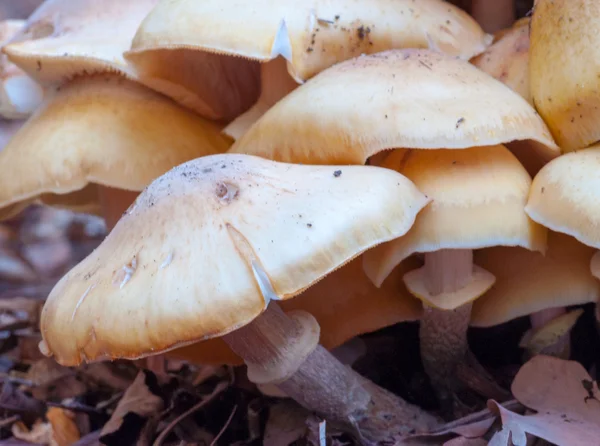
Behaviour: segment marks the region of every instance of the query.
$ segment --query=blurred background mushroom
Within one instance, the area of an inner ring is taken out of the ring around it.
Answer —
[[[160,2],[143,22],[126,57],[132,62],[142,80],[160,91],[171,96],[205,116],[228,121],[246,112],[227,127],[225,132],[238,139],[250,125],[281,98],[302,83],[334,64],[365,53],[370,54],[393,48],[430,48],[467,59],[483,51],[491,40],[468,14],[440,0],[408,1],[374,0],[324,2],[316,1],[301,4],[290,0],[274,3],[268,0],[249,2],[234,0],[214,0],[199,2],[184,0]],[[258,81],[259,62],[262,81]]]
[[[79,211],[98,213],[106,219],[110,228],[139,192],[152,180],[176,165],[199,156],[224,152],[230,143],[220,132],[221,128],[135,81],[135,76],[123,58],[123,52],[128,49],[137,28],[157,0],[140,0],[131,2],[82,0],[75,3],[67,0],[46,0],[29,18],[23,29],[3,48],[8,58],[46,88],[46,98],[36,112],[8,143],[0,155],[0,167],[7,173],[0,178],[0,217],[5,218],[15,215],[31,203],[38,202]]]
[[[275,384],[301,404],[340,424],[366,441],[378,442],[396,439],[415,431],[426,431],[436,424],[435,418],[378,387],[340,363],[318,343],[320,328],[315,318],[304,310],[286,314],[271,300],[289,300],[375,244],[405,234],[428,201],[407,178],[390,170],[366,166],[304,166],[284,164],[245,155],[215,155],[187,162],[155,180],[137,199],[99,247],[59,281],[48,297],[42,313],[42,351],[66,366],[106,358],[135,358],[154,355],[178,346],[220,336],[246,362],[249,380],[258,384]]]

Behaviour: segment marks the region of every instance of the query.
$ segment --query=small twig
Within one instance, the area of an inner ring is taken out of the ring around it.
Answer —
[[[222,428],[217,435],[210,444],[210,446],[215,446],[220,437],[223,435],[227,428],[230,424],[237,410],[238,406],[236,405],[235,405],[229,417]]]
[[[79,403],[72,403],[68,404],[51,402],[46,402],[47,406],[54,407],[64,409],[75,412],[91,413],[96,414],[101,414],[102,410],[96,408],[91,406],[87,406]]]
[[[176,418],[163,430],[153,444],[153,446],[160,446],[164,440],[176,425],[188,416],[197,411],[210,402],[216,396],[223,391],[229,386],[229,382],[223,381],[218,383],[212,393],[205,397],[204,399]]]
[[[14,415],[10,417],[3,420],[0,420],[0,429],[5,427],[17,421],[21,418],[19,415]]]
[[[124,393],[125,392],[119,392],[108,399],[99,403],[96,405],[96,409],[102,411],[106,409],[109,406],[120,400]]]

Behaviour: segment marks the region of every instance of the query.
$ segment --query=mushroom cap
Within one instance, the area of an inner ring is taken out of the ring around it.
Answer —
[[[1,54],[0,59],[0,116],[9,119],[21,119],[26,117],[34,111],[41,102],[43,95],[42,87],[37,84],[20,69],[8,60],[6,55]],[[5,20],[0,23],[0,46],[2,46],[18,32],[22,29],[25,24],[25,20]]]
[[[60,83],[84,72],[88,74],[110,71],[133,77],[134,73],[126,64],[122,54],[129,48],[136,29],[158,0],[137,0],[133,1],[113,0],[46,0],[28,19],[26,25],[3,50],[12,62],[16,64],[34,79],[44,85]]]
[[[536,4],[531,22],[530,74],[531,92],[537,109],[548,125],[557,142],[565,152],[584,148],[600,140],[599,112],[600,102],[600,20],[600,2],[593,0],[539,0]]]
[[[402,322],[420,319],[423,309],[422,304],[408,293],[402,279],[403,275],[408,271],[418,267],[420,262],[415,258],[410,258],[400,264],[394,271],[391,278],[380,288],[376,288],[363,272],[362,260],[359,256],[322,279],[295,298],[279,303],[284,311],[302,310],[311,313],[320,325],[320,344],[330,350],[342,344],[355,336],[373,331]],[[202,342],[192,344],[172,351],[169,355],[178,358],[204,364],[243,364],[241,360],[220,337]]]
[[[223,335],[250,322],[264,311],[270,299],[290,299],[372,246],[400,236],[408,231],[418,213],[428,201],[409,180],[394,171],[368,166],[331,167],[284,164],[245,155],[214,155],[197,159],[178,166],[154,181],[137,199],[98,248],[60,280],[48,297],[42,315],[43,350],[52,353],[61,364],[77,364],[82,361],[109,358],[135,358],[154,354],[194,342]]]
[[[38,199],[60,205],[71,203],[76,208],[93,204],[87,200],[96,198],[96,192],[84,188],[91,183],[139,192],[153,180],[176,165],[197,157],[226,151],[230,141],[220,133],[220,128],[176,104],[171,100],[136,83],[112,74],[76,78],[48,97],[36,112],[17,132],[0,153],[0,163],[3,173],[0,177],[0,210],[22,203],[21,207]],[[14,214],[15,207],[5,212]],[[0,217],[6,216],[1,210]]]
[[[162,49],[191,49],[246,58],[266,62],[280,55],[289,61],[289,72],[299,82],[305,81],[335,63],[366,53],[373,53],[392,48],[409,47],[431,48],[467,59],[483,51],[491,39],[470,16],[458,8],[440,0],[364,0],[349,2],[343,0],[327,1],[281,0],[277,2],[258,0],[251,2],[240,0],[162,0],[144,20],[134,39],[128,56],[135,63],[144,53]]]
[[[600,298],[600,282],[594,279],[590,271],[590,263],[595,250],[566,235],[550,231],[548,235],[548,247],[545,255],[518,247],[496,247],[483,249],[475,253],[475,262],[496,276],[496,283],[488,292],[477,300],[472,309],[471,326],[487,327],[499,324],[546,309],[595,302]]]
[[[517,140],[529,140],[546,160],[558,156],[559,151],[543,121],[527,101],[501,83],[465,61],[427,50],[392,50],[347,61],[326,70],[292,92],[269,110],[233,145],[231,152],[252,154],[279,161],[321,164],[335,163],[363,164],[367,158],[383,150],[397,148],[444,149],[462,149],[477,146],[501,144]]]
[[[506,85],[525,99],[532,105],[529,78],[529,28],[530,18],[525,18],[518,21],[510,28],[503,32],[499,38],[481,54],[473,58],[471,62],[480,69]]]
[[[570,235],[585,244],[600,249],[600,232],[597,225],[600,220],[600,177],[598,173],[600,169],[600,144],[587,149],[566,154],[547,164],[536,176],[533,181],[528,201],[525,210],[532,219],[550,229]]]
[[[513,154],[503,145],[458,150],[411,150],[401,149],[393,151],[384,162],[382,166],[398,171],[410,179],[424,193],[433,200],[418,216],[414,225],[406,235],[372,249],[363,255],[366,274],[379,287],[397,264],[414,253],[433,252],[442,249],[476,249],[500,245],[519,246],[532,250],[545,251],[546,230],[528,218],[524,210],[531,182],[531,178]]]

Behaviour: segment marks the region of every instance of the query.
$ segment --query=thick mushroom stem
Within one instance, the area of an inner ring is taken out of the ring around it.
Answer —
[[[515,0],[472,0],[471,10],[471,14],[486,32],[492,33],[511,26],[515,20]]]
[[[139,194],[139,192],[120,189],[106,186],[98,185],[98,194],[102,211],[102,215],[105,221],[108,231],[111,231],[123,214],[135,200]]]
[[[316,321],[306,313],[301,313],[307,322],[312,318],[314,324],[302,322],[302,318],[288,316],[272,302],[264,313],[249,324],[222,337],[229,345],[248,365],[249,380],[262,384],[275,384],[284,392],[305,407],[318,413],[330,421],[340,424],[363,440],[367,444],[396,440],[404,435],[417,431],[426,432],[437,424],[437,420],[417,407],[411,405],[367,380],[342,363],[314,340]],[[315,331],[318,343],[318,324]]]
[[[223,131],[226,134],[237,140],[270,108],[274,105],[281,99],[297,87],[298,85],[290,75],[287,68],[287,60],[282,57],[277,58],[265,63],[261,64],[261,92],[258,101],[247,111],[241,115],[228,125]]]
[[[467,331],[469,325],[472,303],[467,303],[453,310],[443,310],[425,305],[423,317],[420,324],[420,346],[422,359],[425,370],[431,380],[433,385],[440,394],[440,398],[445,398],[444,389],[455,389],[458,384],[455,373],[457,365],[463,361],[468,350]],[[429,292],[433,295],[460,290],[472,280],[473,270],[473,255],[472,250],[464,249],[446,249],[425,254],[425,262],[424,266],[425,282]]]

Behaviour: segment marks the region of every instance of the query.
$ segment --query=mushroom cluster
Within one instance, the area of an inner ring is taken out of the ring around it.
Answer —
[[[55,284],[41,315],[42,353],[69,367],[92,361],[170,356],[202,364],[245,364],[251,383],[274,387],[367,444],[391,444],[412,433],[433,430],[442,419],[364,378],[329,352],[355,336],[407,321],[418,321],[421,362],[439,400],[442,417],[454,412],[469,384],[456,372],[468,360],[473,365],[467,334],[469,327],[489,327],[527,316],[532,325],[519,344],[528,353],[569,357],[569,333],[583,310],[570,308],[600,299],[600,213],[600,154],[597,97],[600,85],[596,43],[600,43],[600,4],[591,0],[537,0],[532,16],[515,21],[514,1],[471,1],[470,14],[443,0],[270,1],[208,0],[46,0],[25,20],[0,22],[2,82],[0,115],[16,121],[1,128],[8,135],[0,153],[0,219],[9,218],[35,203],[101,215],[110,232],[100,246]]]

